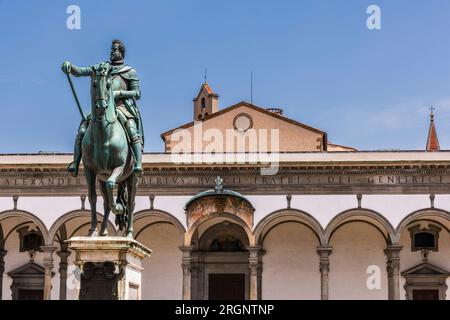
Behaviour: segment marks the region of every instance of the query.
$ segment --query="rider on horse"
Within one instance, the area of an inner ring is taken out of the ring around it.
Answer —
[[[135,160],[133,172],[139,175],[143,173],[142,164],[142,153],[144,142],[144,137],[141,117],[136,102],[140,97],[140,90],[139,81],[135,69],[125,64],[124,60],[126,48],[121,40],[113,40],[111,48],[110,56],[112,88],[117,112],[117,116],[120,122],[127,132],[127,137],[133,153]],[[69,165],[67,169],[73,176],[77,176],[81,157],[81,144],[85,133],[88,127],[91,117],[89,114],[86,121],[81,121],[75,141],[73,162]],[[77,76],[93,76],[95,66],[79,67],[67,61],[62,65],[63,72]]]

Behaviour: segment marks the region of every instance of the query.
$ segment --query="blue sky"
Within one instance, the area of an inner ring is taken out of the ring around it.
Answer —
[[[139,102],[145,125],[146,141],[145,151],[163,151],[160,133],[190,121],[192,117],[192,102],[203,80],[204,68],[208,67],[208,82],[220,96],[220,109],[250,98],[250,72],[253,71],[254,87],[253,103],[263,107],[282,107],[286,116],[328,132],[329,141],[366,150],[391,149],[424,149],[429,125],[429,105],[436,105],[436,124],[442,149],[450,149],[450,0],[345,0],[298,0],[286,1],[238,0],[216,1],[212,0],[118,1],[44,0],[36,1],[0,0],[1,55],[0,64],[0,104],[3,118],[0,127],[0,153],[50,151],[71,152],[74,138],[80,120],[66,79],[59,66],[66,59],[78,65],[89,65],[108,58],[110,43],[113,38],[121,38],[127,46],[126,62],[135,67],[141,80],[142,98]],[[382,30],[368,30],[366,26],[367,8],[371,3],[381,7]],[[81,30],[66,29],[67,8],[71,3],[81,7]],[[83,107],[88,110],[89,79],[74,79]]]

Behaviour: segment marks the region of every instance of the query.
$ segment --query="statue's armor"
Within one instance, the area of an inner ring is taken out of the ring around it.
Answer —
[[[123,74],[115,74],[113,75],[112,76],[112,81],[113,91],[117,91],[121,90],[125,91],[128,90],[128,81],[121,75]],[[125,105],[125,99],[121,98],[119,98],[115,100],[116,108],[126,116],[126,118],[136,118],[135,116],[128,111]]]
[[[113,68],[111,72],[112,88],[113,91],[130,91],[134,90],[140,93],[139,82],[135,70],[126,64],[121,66],[112,66]],[[115,99],[116,108],[118,112],[119,121],[124,124],[132,119],[135,121],[135,125],[141,138],[142,145],[144,141],[142,123],[139,111],[136,104],[135,100],[131,98],[125,98],[120,96]]]
[[[136,165],[140,166],[141,162],[141,155],[144,144],[144,134],[141,117],[135,101],[140,98],[140,92],[139,81],[135,70],[131,67],[127,65],[111,65],[112,69],[111,71],[112,91],[119,91],[119,95],[115,97],[115,101],[118,121],[124,126],[128,139],[136,159]],[[77,174],[79,162],[81,158],[81,143],[87,128],[92,115],[88,114],[85,121],[81,122],[76,138],[74,152],[74,161],[69,168],[75,163],[75,175]],[[77,76],[93,76],[96,65],[85,67],[79,67],[72,65],[71,74]]]
[[[144,141],[144,132],[141,117],[134,98],[120,97],[121,96],[115,98],[116,109],[118,112],[119,121],[125,126],[129,134],[135,135],[131,131],[136,129],[143,147]],[[116,66],[112,65],[111,78],[113,87],[113,91],[125,91],[123,92],[135,91],[140,93],[139,81],[135,69],[125,64]],[[76,76],[92,76],[95,65],[85,67],[78,67],[74,66],[71,73]],[[87,126],[87,124],[81,124],[80,127]],[[90,120],[90,115],[88,115],[86,119]]]

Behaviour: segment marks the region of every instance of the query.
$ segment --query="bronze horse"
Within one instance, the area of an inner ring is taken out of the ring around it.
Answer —
[[[94,66],[91,81],[91,120],[82,141],[82,159],[84,166],[84,174],[87,182],[89,199],[91,210],[91,227],[89,231],[90,236],[107,236],[108,217],[111,211],[116,215],[115,221],[121,231],[125,231],[124,236],[133,238],[133,214],[138,180],[133,171],[134,159],[131,148],[129,147],[127,135],[125,130],[118,120],[112,88],[111,77],[111,65],[106,61]],[[98,179],[104,202],[104,217],[99,234],[97,230],[97,221],[96,202],[97,198],[96,185]],[[114,197],[114,190],[117,184],[117,198]]]

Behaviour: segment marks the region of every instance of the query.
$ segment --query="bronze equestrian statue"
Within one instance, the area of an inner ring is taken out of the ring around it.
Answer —
[[[67,61],[62,64],[62,71],[67,74],[76,99],[79,105],[69,74],[77,76],[91,76],[91,113],[86,117],[82,114],[83,120],[79,128],[75,143],[74,154],[74,160],[67,168],[76,177],[82,159],[88,188],[88,196],[91,208],[91,226],[89,236],[107,236],[108,217],[111,210],[116,216],[116,223],[121,231],[126,229],[124,235],[133,238],[133,215],[138,178],[142,174],[143,126],[136,100],[140,98],[139,80],[134,69],[124,64],[125,46],[120,40],[113,40],[111,49],[110,62],[103,62],[87,67],[78,67]],[[96,191],[96,183],[97,179],[104,199],[104,219],[99,233],[97,232]],[[114,188],[118,185],[117,199],[114,198]]]

